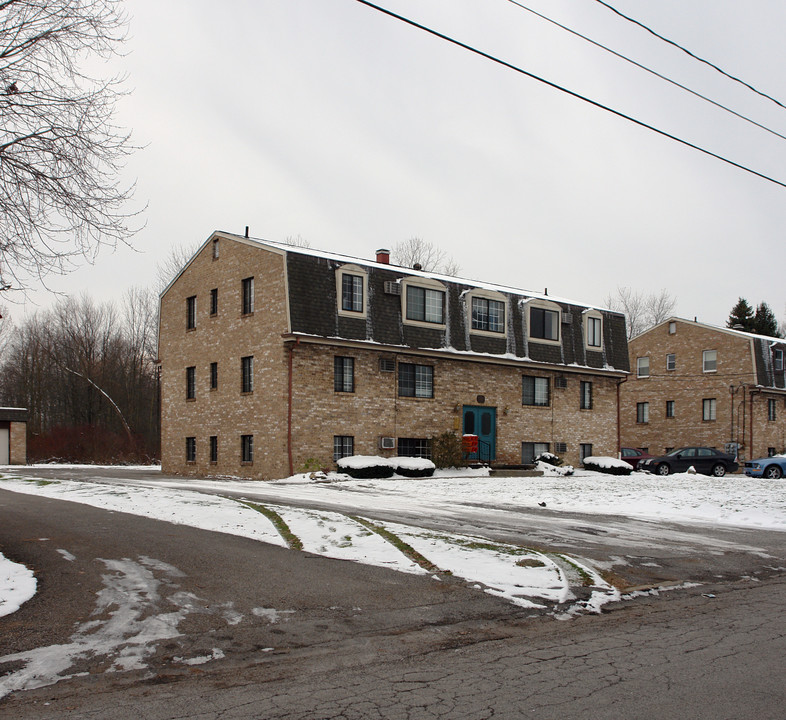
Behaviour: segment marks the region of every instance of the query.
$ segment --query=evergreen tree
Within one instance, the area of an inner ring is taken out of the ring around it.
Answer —
[[[732,329],[736,325],[741,325],[743,330],[749,332],[753,332],[754,322],[754,311],[745,298],[740,297],[731,312],[727,322],[727,327]]]
[[[779,333],[778,322],[772,310],[765,301],[757,306],[753,322],[753,327],[752,332],[761,335],[773,337],[780,337]]]

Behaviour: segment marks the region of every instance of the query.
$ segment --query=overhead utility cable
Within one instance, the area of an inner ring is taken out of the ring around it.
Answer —
[[[675,42],[659,34],[641,22],[624,14],[603,0],[595,0],[619,16],[628,21],[637,25],[654,36],[680,50],[696,60],[707,65],[728,78],[746,87],[755,93],[773,102],[782,108],[786,108],[786,106],[775,98],[763,92],[746,82],[732,75],[713,63],[698,56],[689,50]]]
[[[357,2],[448,42],[544,84],[550,87],[654,132],[751,174],[785,188],[785,183],[694,144],[589,98],[532,73],[453,38],[379,6],[367,0],[355,0]]]
[[[652,69],[604,45],[553,19],[548,17],[516,0],[506,0],[512,4],[568,32],[605,51],[689,93],[721,109],[782,139],[786,140],[786,136],[702,94]]]

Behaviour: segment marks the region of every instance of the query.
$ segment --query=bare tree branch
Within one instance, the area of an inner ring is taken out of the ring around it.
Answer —
[[[646,295],[626,287],[618,287],[615,294],[609,294],[604,302],[609,309],[625,314],[627,321],[627,335],[628,339],[636,336],[673,315],[677,300],[664,289],[658,294]]]
[[[92,260],[100,247],[127,243],[134,231],[130,224],[133,214],[124,209],[134,187],[121,187],[118,178],[124,160],[134,149],[127,134],[113,123],[115,103],[121,95],[122,78],[98,79],[87,74],[81,67],[85,59],[96,56],[107,60],[117,54],[125,38],[126,22],[119,0],[6,0],[0,4],[0,286],[21,290],[52,273],[67,273],[78,259]]]
[[[460,265],[443,250],[432,243],[417,237],[413,237],[394,245],[391,255],[394,264],[411,268],[418,264],[422,270],[429,272],[436,272],[441,274],[455,276],[460,272]]]

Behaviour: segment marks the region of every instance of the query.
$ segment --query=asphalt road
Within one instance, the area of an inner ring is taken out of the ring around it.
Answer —
[[[304,718],[677,718],[782,718],[786,693],[783,682],[786,645],[786,580],[776,534],[745,534],[750,550],[694,556],[694,574],[704,576],[704,585],[620,603],[603,614],[562,621],[532,614],[466,586],[285,550],[246,539],[0,490],[0,550],[9,557],[36,570],[40,592],[17,612],[0,619],[0,687],[37,676],[43,687],[13,692],[0,703],[0,718]],[[686,548],[666,551],[681,559],[671,570],[691,569]],[[603,523],[583,517],[584,526],[603,531]],[[52,685],[53,666],[63,679]],[[734,533],[721,539],[731,547]],[[511,533],[504,525],[491,532]],[[707,533],[697,543],[706,549]]]

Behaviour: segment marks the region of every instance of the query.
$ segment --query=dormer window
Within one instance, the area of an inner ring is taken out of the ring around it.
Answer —
[[[601,351],[603,344],[603,317],[601,313],[595,310],[588,310],[584,312],[584,333],[585,347],[590,350]]]
[[[532,300],[527,302],[528,310],[528,324],[529,336],[531,340],[554,343],[560,343],[561,309],[559,305],[543,300]]]
[[[481,334],[489,334],[497,336],[505,333],[506,325],[505,311],[506,307],[505,297],[500,293],[482,290],[475,290],[468,293],[468,301],[469,323],[471,332]]]
[[[773,354],[774,356],[774,371],[783,371],[784,367],[784,354],[782,349],[775,349]]]
[[[429,327],[445,325],[445,299],[446,295],[444,287],[441,283],[424,278],[407,278],[402,281],[403,289],[402,298],[404,323],[420,325]]]
[[[338,315],[346,317],[365,318],[367,314],[367,272],[362,268],[355,265],[344,265],[336,271],[338,307]]]

